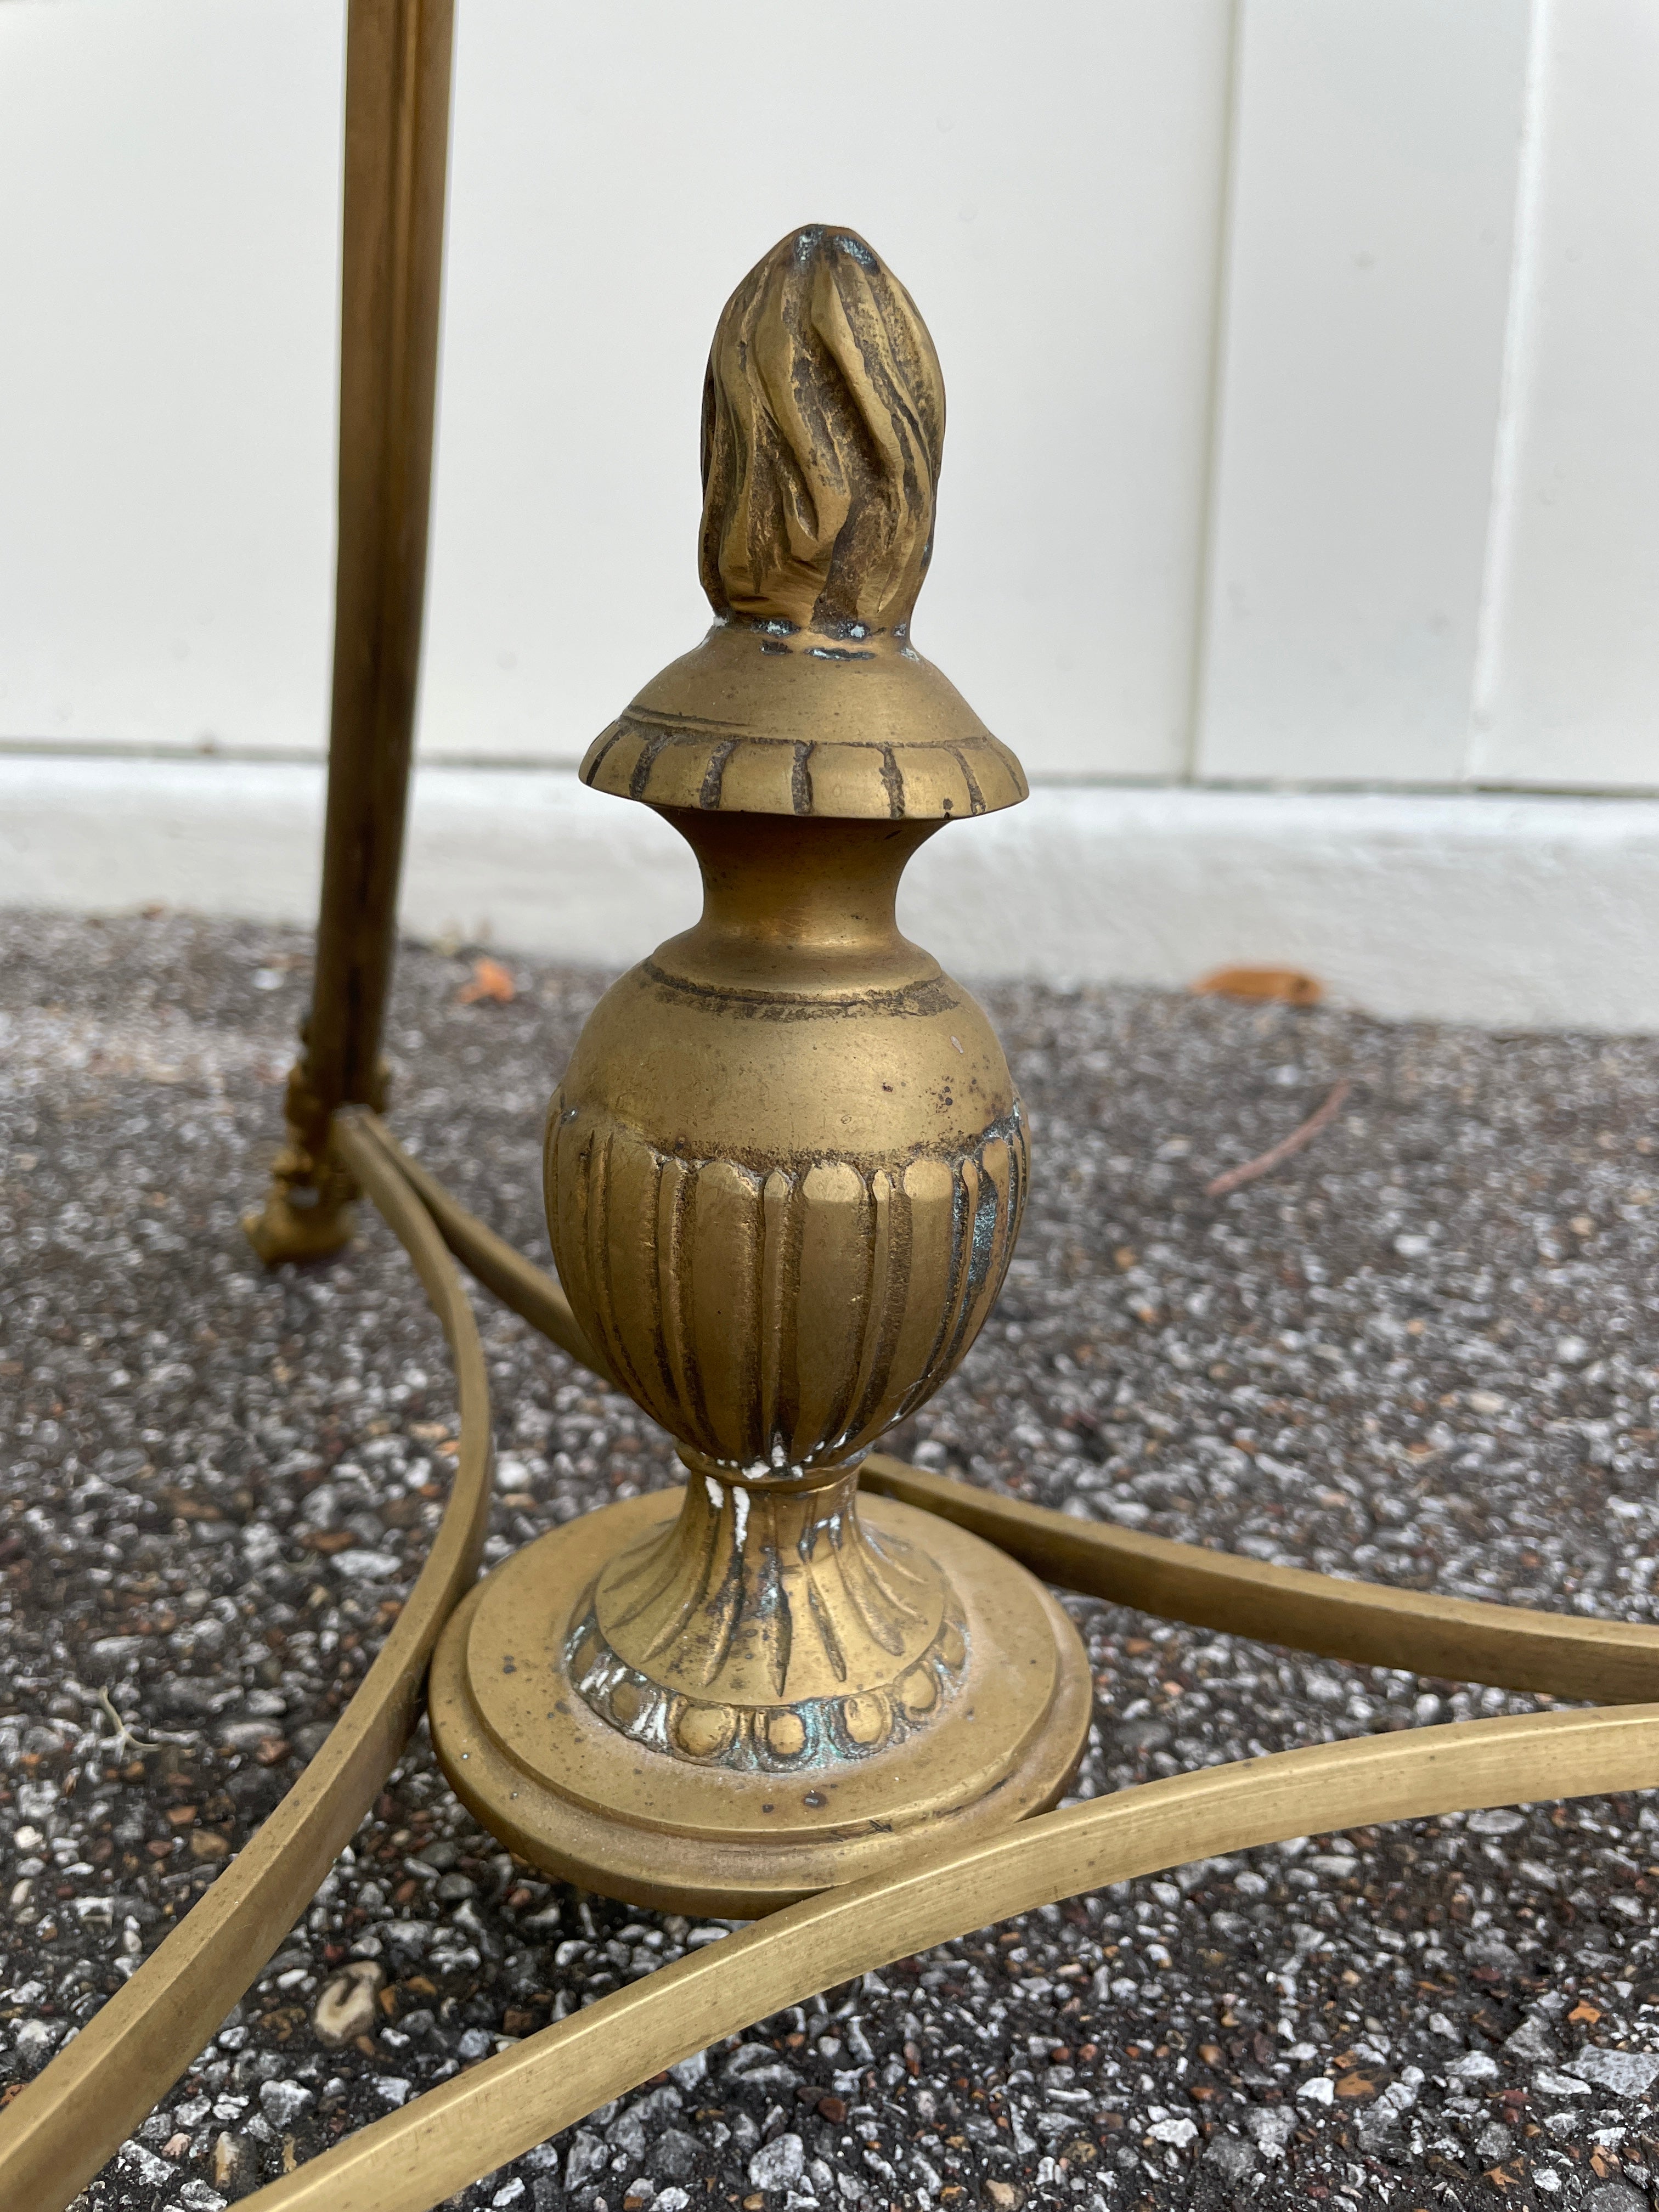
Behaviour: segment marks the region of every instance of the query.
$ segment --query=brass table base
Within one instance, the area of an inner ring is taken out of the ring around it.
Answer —
[[[872,1455],[862,1509],[878,1526],[896,1497],[926,1511],[926,1547],[942,1559],[951,1524],[965,1524],[1049,1581],[1151,1614],[1349,1661],[1601,1701],[1599,1710],[1541,1713],[1349,1740],[1176,1776],[1036,1818],[917,1826],[879,1870],[833,1885],[611,1995],[421,2095],[244,2201],[261,2212],[427,2212],[428,2207],[714,2040],[855,1974],[1077,1892],[1288,1837],[1514,1802],[1659,1787],[1659,1628],[1437,1596],[1277,1566],[1032,1507]],[[561,1291],[413,1163],[372,1114],[336,1117],[343,1162],[404,1243],[452,1340],[460,1390],[462,1446],[455,1489],[423,1574],[374,1667],[321,1752],[217,1882],[92,2021],[0,2113],[0,2203],[60,2212],[165,2091],[271,1954],[401,1753],[434,1633],[473,1572],[489,1501],[488,1373],[466,1298],[439,1237],[477,1277],[552,1340],[592,1364]],[[436,1709],[453,1636],[434,1656],[431,1696]]]
[[[428,1689],[429,1724],[439,1759],[455,1791],[485,1826],[544,1871],[634,1904],[692,1913],[758,1917],[825,1887],[883,1873],[936,1842],[975,1840],[1054,1804],[1077,1767],[1089,1729],[1093,1691],[1086,1656],[1068,1617],[1040,1583],[1004,1552],[930,1515],[887,1499],[866,1501],[863,1517],[877,1532],[930,1554],[949,1579],[963,1612],[963,1675],[945,1711],[924,1731],[854,1763],[758,1757],[740,1766],[680,1758],[595,1711],[572,1680],[570,1657],[599,1571],[616,1553],[672,1523],[684,1492],[640,1497],[589,1515],[533,1542],[503,1563],[455,1610],[435,1652]]]

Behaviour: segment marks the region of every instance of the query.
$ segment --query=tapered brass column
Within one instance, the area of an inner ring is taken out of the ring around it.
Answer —
[[[286,1095],[287,1136],[264,1207],[244,1225],[265,1261],[322,1256],[347,1240],[354,1185],[327,1140],[331,1115],[342,1103],[383,1103],[380,1037],[392,963],[422,625],[437,357],[453,34],[453,0],[349,0],[346,74],[337,558],[328,790],[313,994]]]
[[[910,612],[930,557],[945,398],[931,339],[907,293],[859,237],[817,225],[785,238],[727,303],[713,344],[704,406],[702,576],[716,618],[704,642],[653,680],[590,751],[581,773],[592,787],[651,805],[689,839],[704,879],[702,918],[619,981],[593,1012],[551,1103],[545,1137],[548,1219],[562,1279],[583,1334],[613,1377],[676,1438],[690,1486],[608,1508],[525,1549],[459,1611],[434,1660],[430,1716],[441,1759],[462,1796],[513,1847],[549,1869],[635,1901],[750,1913],[890,1863],[926,1835],[995,1828],[1054,1801],[1076,1762],[1090,1715],[1090,1675],[1075,1632],[1038,1583],[1000,1552],[899,1504],[858,1499],[857,1465],[879,1437],[934,1392],[969,1350],[1000,1289],[1019,1225],[1029,1161],[1025,1124],[1001,1049],[981,1009],[896,926],[895,898],[905,862],[939,828],[1023,799],[1019,764],[909,641]]]

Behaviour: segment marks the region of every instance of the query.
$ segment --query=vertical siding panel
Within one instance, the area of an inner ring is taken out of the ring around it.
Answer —
[[[1513,346],[1509,450],[1495,520],[1491,601],[1471,766],[1480,781],[1573,788],[1659,787],[1659,12],[1646,0],[1541,0],[1528,233]]]
[[[1504,358],[1528,47],[1529,0],[1244,0],[1199,772],[1208,779],[1455,782],[1462,775],[1471,702]]]

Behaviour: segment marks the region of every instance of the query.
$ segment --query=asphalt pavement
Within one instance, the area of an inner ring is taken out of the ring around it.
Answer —
[[[1032,1205],[1004,1297],[965,1367],[892,1443],[913,1460],[1089,1517],[1390,1583],[1650,1622],[1659,1561],[1658,1042],[1493,1034],[1135,990],[988,990],[1033,1124]],[[264,1272],[236,1226],[260,1192],[309,964],[301,935],[163,914],[110,921],[0,915],[0,2075],[36,2072],[216,1878],[325,1735],[417,1571],[453,1467],[456,1406],[441,1339],[398,1249],[378,1225],[327,1267]],[[536,2212],[942,2207],[1534,2206],[1638,2212],[1659,2178],[1658,1803],[1644,1795],[1313,1836],[1121,1886],[903,1960],[715,2047],[453,2200]],[[727,1929],[585,1896],[519,1868],[453,1799],[420,1733],[350,1850],[210,2049],[80,2201],[84,2207],[210,2212],[356,2125]],[[1542,1701],[1316,1660],[1071,1599],[1099,1685],[1085,1796],[1202,1764]],[[506,959],[515,995],[460,1003],[472,953],[406,947],[390,1029],[395,1127],[465,1202],[544,1262],[538,1143],[544,1103],[602,976]],[[676,1462],[652,1424],[479,1294],[501,1454],[489,1559],[595,1504],[674,1482]],[[1346,1079],[1351,1090],[1327,1128],[1279,1169],[1218,1200],[1206,1183],[1283,1139]]]

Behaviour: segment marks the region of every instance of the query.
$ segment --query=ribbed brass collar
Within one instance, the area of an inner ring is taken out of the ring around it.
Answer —
[[[700,645],[659,673],[591,747],[580,773],[592,788],[659,805],[732,811],[859,818],[934,819],[978,815],[1013,805],[1028,795],[1026,781],[1015,755],[990,733],[948,679],[899,637],[823,634],[731,618],[717,622]]]

